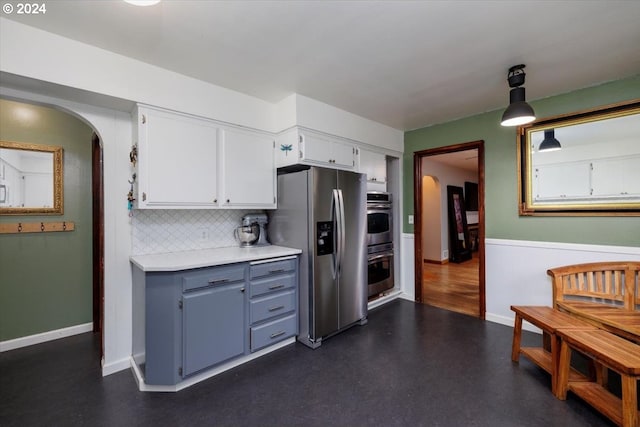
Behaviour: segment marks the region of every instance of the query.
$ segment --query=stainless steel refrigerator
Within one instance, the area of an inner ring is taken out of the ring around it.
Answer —
[[[362,174],[323,168],[298,166],[294,169],[283,169],[278,171],[278,208],[270,213],[268,236],[271,243],[301,249],[299,296],[299,341],[312,348],[316,348],[321,345],[322,340],[355,324],[365,324],[367,320],[366,176]]]

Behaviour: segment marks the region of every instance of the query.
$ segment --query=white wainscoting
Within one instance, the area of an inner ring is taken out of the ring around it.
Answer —
[[[598,245],[495,239],[485,239],[486,292],[486,320],[513,327],[514,315],[510,309],[510,305],[552,305],[551,278],[545,273],[549,268],[566,265],[589,262],[624,260],[640,261],[640,248]],[[415,301],[414,274],[414,234],[402,234],[401,281],[402,297]],[[540,331],[525,322],[523,329],[534,331]]]
[[[401,271],[400,280],[401,286],[400,288],[402,293],[400,297],[408,300],[415,301],[415,280],[414,243],[415,239],[413,234],[403,233],[401,237],[401,254],[400,265]]]
[[[510,305],[552,305],[552,288],[551,279],[545,272],[550,268],[566,265],[590,262],[625,260],[640,261],[640,248],[581,244],[491,239],[485,239],[486,259],[486,319],[498,323],[513,326],[514,315],[510,309]]]
[[[18,338],[0,342],[0,352],[3,352],[15,349],[50,341],[92,331],[93,329],[93,323],[89,321],[89,323],[73,326],[51,331]]]

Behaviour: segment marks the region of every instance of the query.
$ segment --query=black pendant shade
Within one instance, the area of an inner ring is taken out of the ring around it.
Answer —
[[[540,152],[556,151],[562,148],[560,143],[555,137],[554,133],[554,129],[549,129],[544,131],[544,138],[542,142],[539,147]]]
[[[535,120],[535,114],[533,109],[530,105],[526,103],[525,90],[522,86],[525,80],[524,65],[517,65],[509,68],[508,81],[511,88],[509,97],[511,102],[503,114],[501,122],[501,126],[517,126],[529,123]]]

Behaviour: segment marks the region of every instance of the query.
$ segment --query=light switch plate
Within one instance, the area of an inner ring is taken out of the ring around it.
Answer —
[[[408,223],[410,224],[414,224],[414,215],[408,215]]]

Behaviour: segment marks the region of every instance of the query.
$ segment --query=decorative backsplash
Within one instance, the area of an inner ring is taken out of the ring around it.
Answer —
[[[234,229],[239,226],[243,215],[256,211],[241,210],[150,210],[134,210],[132,221],[132,255],[136,255],[171,252],[198,249],[203,249],[233,246],[237,245],[233,233]]]

